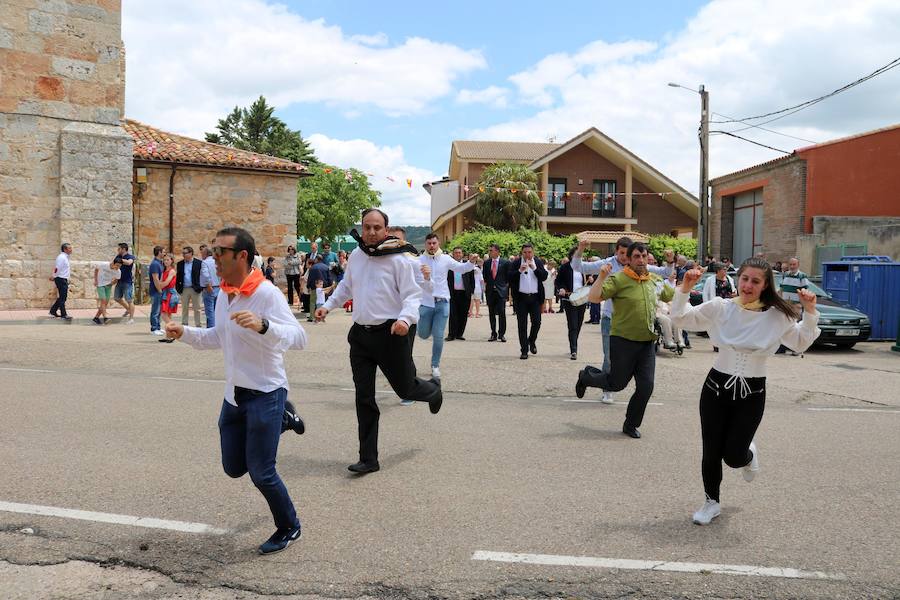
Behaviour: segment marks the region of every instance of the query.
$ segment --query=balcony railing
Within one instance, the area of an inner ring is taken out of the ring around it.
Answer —
[[[609,218],[623,217],[624,209],[619,212],[620,201],[596,200],[586,194],[580,197],[576,193],[572,193],[567,197],[550,200],[547,212],[548,216],[590,217]]]

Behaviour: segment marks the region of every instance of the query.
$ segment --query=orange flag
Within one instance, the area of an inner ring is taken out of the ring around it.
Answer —
[[[412,184],[412,179],[408,179],[410,178],[406,179],[406,182],[409,188],[411,188]]]

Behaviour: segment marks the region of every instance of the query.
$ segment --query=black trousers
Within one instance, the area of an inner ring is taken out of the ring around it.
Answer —
[[[296,290],[298,297],[302,296],[300,285],[301,274],[294,275],[288,274],[286,276],[287,282],[288,302],[290,306],[294,306],[294,291]]]
[[[505,311],[506,299],[493,290],[489,288],[486,291],[486,299],[488,307],[489,317],[489,321],[492,335],[506,336],[506,316]],[[499,321],[499,330],[498,327],[498,319]]]
[[[567,299],[562,299],[561,304],[566,316],[570,351],[572,353],[577,353],[578,339],[584,320],[584,315],[587,307],[586,303],[579,306],[573,306]]]
[[[59,277],[54,278],[54,282],[58,291],[58,297],[50,309],[50,312],[55,314],[58,312],[61,317],[66,317],[67,315],[65,304],[67,300],[68,286],[68,279]]]
[[[448,326],[448,337],[455,338],[463,337],[467,323],[468,317],[468,312],[470,305],[472,295],[463,290],[450,289],[450,308]]]
[[[402,399],[427,402],[440,392],[440,386],[432,380],[428,381],[416,377],[416,369],[411,356],[412,344],[408,338],[412,331],[405,336],[392,335],[389,330],[394,321],[390,320],[380,326],[368,327],[354,324],[347,335],[350,346],[350,360],[354,383],[360,448],[359,455],[361,461],[369,463],[377,461],[378,457],[377,447],[380,412],[375,399],[376,368],[380,369],[397,395]]]
[[[635,341],[611,335],[609,339],[610,357],[610,371],[606,372],[591,366],[585,367],[582,381],[589,387],[598,387],[608,391],[619,391],[625,388],[633,376],[635,380],[636,388],[630,399],[626,413],[625,425],[636,427],[641,425],[647,404],[653,392],[655,372],[655,349],[653,341]]]
[[[539,294],[536,293],[532,294],[517,294],[518,301],[516,308],[516,312],[520,349],[523,354],[529,352],[529,344],[535,343],[541,326],[541,304]],[[528,320],[530,316],[531,322],[530,334],[528,331]]]
[[[729,382],[730,375],[711,369],[703,385],[699,404],[702,438],[702,460],[701,467],[704,489],[709,498],[719,501],[720,487],[723,472],[722,462],[733,468],[741,468],[750,463],[752,456],[749,446],[763,417],[766,391],[766,377],[746,378],[750,393],[742,399],[740,381]]]

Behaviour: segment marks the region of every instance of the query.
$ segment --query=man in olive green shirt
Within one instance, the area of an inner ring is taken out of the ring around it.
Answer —
[[[582,399],[587,387],[597,387],[607,391],[619,391],[625,388],[633,376],[636,383],[636,388],[629,401],[622,433],[636,439],[641,437],[639,430],[646,407],[653,390],[655,373],[655,342],[657,338],[654,327],[657,298],[668,301],[674,296],[674,290],[667,285],[659,289],[647,269],[648,251],[642,243],[634,242],[626,249],[630,264],[620,272],[610,275],[611,265],[604,265],[590,292],[589,301],[596,302],[603,300],[614,302],[610,336],[610,364],[608,372],[588,365],[580,371],[576,385],[576,395]]]

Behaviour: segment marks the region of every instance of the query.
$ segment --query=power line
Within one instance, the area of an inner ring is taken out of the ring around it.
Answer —
[[[784,117],[809,107],[831,97],[839,94],[882,74],[900,65],[900,56],[869,74],[843,86],[829,93],[814,99],[803,102],[799,104],[768,113],[736,119],[731,119],[723,121],[712,121],[712,123],[725,123],[742,122],[764,118],[776,115],[783,115],[765,122],[770,122]]]
[[[813,144],[817,144],[818,142],[795,136],[774,130],[762,127],[748,122],[735,119],[734,118],[714,111],[712,114],[745,124],[752,128],[756,128],[767,132],[772,133],[786,137]],[[710,122],[721,123],[718,121],[712,121]]]
[[[711,131],[710,134],[720,134],[725,135],[739,139],[756,145],[783,153],[787,155],[793,154],[792,152],[773,147],[768,145],[757,142],[753,140],[736,135],[734,133],[723,131]]]

